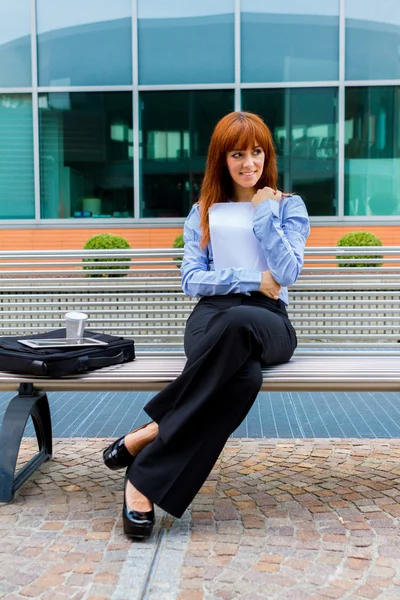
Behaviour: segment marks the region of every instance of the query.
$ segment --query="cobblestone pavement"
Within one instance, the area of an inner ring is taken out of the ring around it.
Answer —
[[[36,598],[43,600],[179,600],[284,599],[303,600],[400,598],[400,542],[398,522],[400,513],[400,440],[325,439],[321,440],[230,440],[210,476],[184,517],[179,521],[157,510],[157,525],[149,542],[129,542],[122,533],[121,512],[123,474],[106,471],[101,460],[101,449],[105,444],[104,439],[55,439],[53,460],[43,465],[19,491],[13,503],[0,505],[0,597],[9,600]],[[25,439],[21,453],[21,462],[34,452],[34,440]]]

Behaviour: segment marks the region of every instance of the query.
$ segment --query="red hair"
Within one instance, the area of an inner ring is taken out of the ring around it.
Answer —
[[[213,132],[209,146],[206,167],[199,198],[202,234],[201,247],[206,247],[210,240],[208,212],[210,207],[215,203],[227,202],[233,193],[233,183],[226,165],[226,153],[235,149],[244,149],[253,148],[257,145],[261,147],[265,154],[264,168],[261,176],[256,185],[256,189],[260,189],[266,186],[276,189],[278,174],[276,162],[276,155],[271,132],[264,122],[258,115],[247,112],[232,112],[222,118],[217,124]]]

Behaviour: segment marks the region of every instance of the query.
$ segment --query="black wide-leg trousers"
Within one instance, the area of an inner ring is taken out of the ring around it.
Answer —
[[[141,451],[128,470],[128,480],[143,494],[161,508],[176,517],[181,517],[197,493],[212,469],[229,436],[243,421],[255,400],[262,384],[262,367],[288,362],[296,347],[296,334],[287,316],[284,302],[270,299],[258,292],[249,295],[235,294],[202,298],[189,316],[186,326],[184,343],[187,362],[181,375],[153,398],[143,409],[159,426],[159,432],[156,438]]]

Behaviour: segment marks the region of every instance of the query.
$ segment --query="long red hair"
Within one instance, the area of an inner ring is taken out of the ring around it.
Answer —
[[[271,132],[264,122],[258,115],[247,112],[232,112],[222,118],[217,124],[213,132],[209,146],[205,171],[199,199],[202,235],[201,246],[206,247],[210,240],[210,235],[208,213],[211,206],[215,203],[227,202],[233,193],[233,183],[226,165],[226,153],[235,149],[243,149],[254,148],[257,144],[262,148],[265,154],[264,168],[261,176],[256,185],[257,190],[266,186],[276,189],[278,175],[275,151]]]

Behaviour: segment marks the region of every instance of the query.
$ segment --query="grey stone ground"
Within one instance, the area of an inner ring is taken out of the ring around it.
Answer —
[[[121,517],[123,474],[107,471],[100,460],[104,439],[55,439],[54,459],[44,465],[18,492],[13,503],[0,505],[0,597],[9,600],[36,598],[43,600],[229,600],[239,598],[245,600],[270,599],[325,600],[331,598],[388,600],[400,597],[399,517],[400,513],[400,440],[338,439],[230,440],[211,474],[182,520],[175,520],[157,509],[157,524],[149,542],[131,542],[123,536]],[[20,457],[23,462],[33,453],[36,443],[31,439],[25,439]]]

